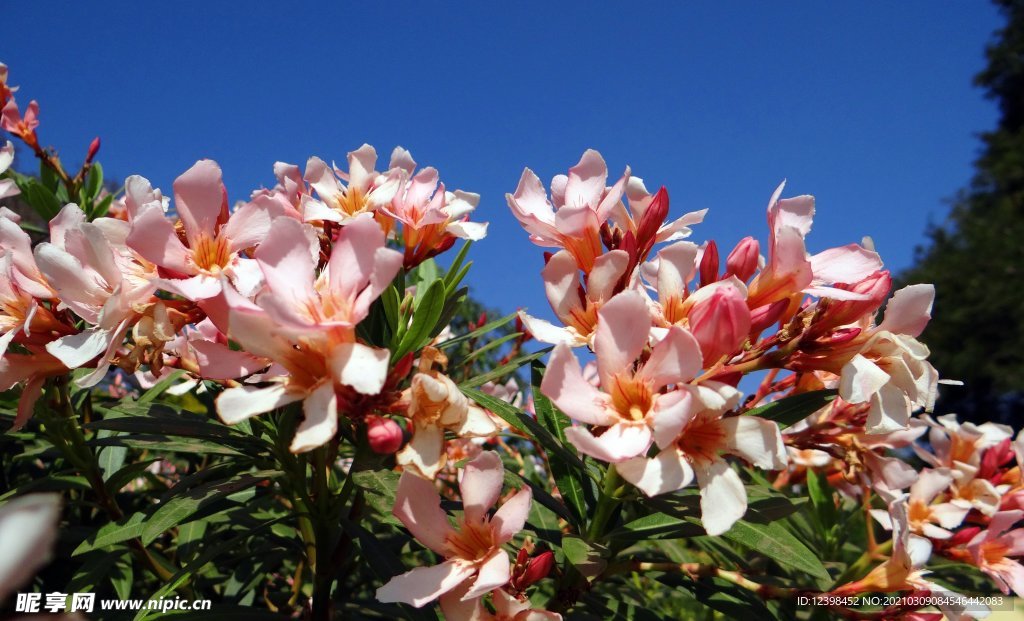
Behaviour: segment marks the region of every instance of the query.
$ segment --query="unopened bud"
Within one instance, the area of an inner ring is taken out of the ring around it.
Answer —
[[[706,297],[695,303],[688,316],[689,329],[700,345],[705,366],[713,365],[724,356],[732,354],[740,347],[747,338],[751,325],[751,316],[744,297],[738,289],[727,282],[723,282],[719,285],[715,285],[715,290]],[[699,290],[694,296],[702,295]]]
[[[372,450],[379,454],[392,454],[399,450],[403,443],[403,433],[401,428],[393,419],[372,415],[367,417],[367,439]]]
[[[513,589],[520,592],[548,576],[554,564],[554,556],[550,549],[528,560],[525,548],[519,551],[510,584]]]
[[[836,288],[864,295],[865,299],[857,300],[831,300],[828,309],[820,319],[814,323],[820,330],[854,323],[866,316],[875,314],[878,310],[890,291],[892,282],[889,272],[882,270],[874,273],[856,283],[850,284],[836,284]]]
[[[701,259],[699,267],[700,285],[704,286],[718,281],[719,261],[719,256],[716,243],[711,239],[705,246]]]
[[[955,547],[965,545],[977,535],[981,530],[981,528],[977,526],[969,526],[954,533],[953,536],[945,540],[946,547]]]
[[[751,338],[754,338],[771,325],[779,321],[783,314],[789,306],[789,300],[784,299],[756,308],[751,311],[751,328],[750,332]]]
[[[987,449],[984,453],[981,462],[981,466],[976,476],[981,479],[991,479],[999,472],[1000,468],[1009,462],[1015,457],[1012,447],[1012,443],[1010,438],[1006,438],[998,444]]]
[[[96,136],[90,144],[86,157],[86,163],[91,162],[99,151],[101,144],[100,138]]]
[[[757,271],[759,260],[759,242],[754,238],[749,236],[739,241],[727,258],[726,265],[727,273],[735,276],[741,281],[746,282]]]

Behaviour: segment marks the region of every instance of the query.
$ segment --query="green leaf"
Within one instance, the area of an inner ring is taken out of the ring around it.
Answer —
[[[108,479],[122,468],[127,455],[128,449],[122,446],[108,446],[100,451],[97,458],[98,463],[104,475],[104,479]],[[103,438],[115,436],[116,433],[106,430],[101,430],[96,436]]]
[[[22,194],[22,199],[26,202],[45,220],[50,220],[58,214],[62,205],[56,194],[34,178],[18,174],[14,179]]]
[[[591,578],[595,577],[601,573],[607,565],[606,561],[602,558],[602,551],[594,545],[576,536],[565,536],[562,541],[562,549],[568,562],[574,566],[584,577]]]
[[[144,526],[145,514],[140,512],[132,515],[120,521],[107,523],[84,541],[72,552],[72,557],[92,551],[98,550],[133,539],[140,538]]]
[[[552,348],[548,347],[533,353],[525,354],[516,358],[505,364],[501,365],[490,371],[477,376],[466,381],[460,384],[460,388],[475,388],[484,384],[490,381],[496,381],[512,373],[522,366],[540,358],[547,354]]]
[[[588,513],[586,496],[581,481],[587,480],[574,470],[573,463],[564,462],[557,453],[549,456],[549,464],[559,492],[573,513],[575,525],[579,528],[585,521]],[[562,446],[575,455],[577,450],[567,440],[564,430],[571,425],[570,419],[555,407],[547,397],[540,392],[539,387],[542,377],[542,365],[536,361],[532,368],[532,383],[531,388],[538,422],[545,427],[558,442]]]
[[[167,530],[186,520],[198,511],[239,491],[253,486],[279,473],[272,471],[262,471],[258,473],[247,473],[225,481],[218,481],[190,489],[186,495],[176,496],[158,507],[156,511],[146,520],[142,533],[143,544],[148,546],[155,539]]]
[[[518,313],[512,313],[490,322],[470,332],[439,343],[437,347],[443,349],[448,348],[468,340],[474,339],[484,335],[513,321]]]
[[[135,400],[139,404],[151,402],[174,384],[178,382],[185,374],[184,370],[178,369],[173,371],[167,376],[158,382]]]
[[[66,587],[68,593],[92,592],[97,591],[96,587],[102,583],[123,555],[130,551],[125,547],[120,547],[109,551],[93,553],[75,573],[71,580]]]
[[[91,201],[99,195],[103,182],[103,170],[100,162],[95,162],[91,164],[83,189],[87,198]]]
[[[452,261],[448,269],[444,278],[447,290],[452,291],[458,285],[465,273],[462,269],[462,265],[473,242],[466,240]]]
[[[92,213],[91,218],[94,220],[106,216],[115,197],[111,194],[103,198],[100,202],[95,204]]]
[[[130,437],[121,436],[114,438],[98,438],[87,441],[86,444],[90,446],[125,446],[130,448],[188,454],[212,454],[239,457],[247,455],[234,449],[207,441],[199,440],[175,440],[166,436],[156,435],[138,435]]]
[[[757,416],[774,421],[783,429],[802,420],[827,405],[837,397],[838,392],[835,388],[808,392],[781,399],[765,405],[754,408],[743,414]]]
[[[442,280],[438,279],[429,286],[416,306],[411,324],[407,332],[403,336],[399,346],[392,356],[393,361],[399,359],[407,353],[418,350],[429,341],[431,333],[440,318],[445,305],[445,288]]]
[[[722,535],[725,539],[744,546],[759,554],[766,556],[783,566],[803,572],[815,577],[823,585],[829,582],[831,578],[819,558],[793,535],[780,522],[772,522],[765,524],[749,522],[742,518],[735,523],[731,529]]]
[[[381,470],[365,470],[351,473],[354,484],[364,490],[366,503],[387,522],[398,523],[391,513],[394,506],[396,493],[400,475],[396,471],[380,469]]]
[[[632,542],[653,539],[672,539],[697,536],[705,534],[699,522],[692,518],[683,519],[659,512],[642,517],[629,522],[617,528],[608,534],[608,538],[620,542]]]
[[[587,472],[584,464],[576,454],[565,447],[546,429],[535,420],[510,404],[506,402],[471,388],[462,388],[462,392],[468,397],[486,409],[497,415],[514,427],[536,441],[550,454],[554,455],[582,473]]]

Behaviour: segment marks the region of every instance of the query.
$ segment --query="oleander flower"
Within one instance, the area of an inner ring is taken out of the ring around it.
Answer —
[[[14,149],[13,144],[7,140],[3,147],[0,147],[0,175],[2,175],[8,170],[14,159]],[[11,179],[0,179],[0,199],[12,197],[18,195],[20,191],[15,182]]]
[[[365,144],[355,151],[348,153],[348,173],[329,166],[318,157],[311,157],[307,163],[304,178],[316,193],[318,200],[309,195],[303,196],[301,210],[304,221],[326,221],[345,224],[368,214],[372,214],[391,201],[399,190],[400,182],[397,169],[384,174],[376,172],[377,153],[372,146]]]
[[[967,545],[971,557],[979,569],[991,577],[1004,594],[1008,594],[1012,591],[1017,597],[1024,597],[1024,565],[1012,558],[1024,555],[1024,528],[1014,528],[1017,523],[1024,519],[1024,511],[1015,510],[996,513],[986,528],[978,533]]]
[[[952,475],[948,469],[922,469],[917,479],[911,486],[907,500],[908,505],[907,509],[908,527],[912,533],[934,539],[947,539],[952,536],[951,530],[959,526],[969,512],[968,508],[949,502],[934,502],[939,495],[948,491],[954,480]],[[893,528],[889,511],[872,510],[872,514],[887,531]]]
[[[469,602],[507,584],[511,577],[511,559],[502,546],[510,541],[524,526],[531,506],[532,494],[528,487],[523,487],[492,514],[488,513],[501,496],[504,469],[497,453],[486,450],[464,468],[459,484],[464,511],[453,527],[440,505],[440,497],[433,483],[409,471],[403,473],[399,482],[393,514],[400,520],[418,541],[444,559],[440,564],[430,567],[420,567],[395,577],[376,591],[377,599],[382,602],[405,602],[418,608],[456,589],[465,588],[459,601]]]
[[[259,244],[269,232],[271,220],[281,213],[272,213],[265,204],[246,203],[233,213],[229,212],[227,194],[220,167],[212,160],[201,160],[174,181],[174,205],[178,218],[177,222],[168,218],[160,199],[139,206],[132,220],[126,243],[141,256],[160,267],[165,276],[155,281],[160,288],[193,301],[201,301],[216,297],[222,290],[222,273],[243,294],[249,295],[260,287],[259,270],[253,261],[241,253]]]
[[[538,176],[530,168],[525,169],[515,193],[506,195],[508,205],[534,243],[542,246],[563,248],[572,255],[580,269],[587,273],[591,271],[598,256],[602,254],[601,227],[610,217],[621,199],[630,174],[628,166],[621,177],[612,187],[606,187],[608,170],[604,160],[597,151],[587,150],[576,165],[569,170],[568,175],[557,175],[552,179],[550,200]]]
[[[247,385],[226,389],[217,399],[218,414],[228,425],[296,401],[302,401],[305,416],[297,429],[290,449],[295,452],[308,451],[329,441],[337,431],[338,390],[347,389],[362,395],[376,395],[382,390],[388,375],[390,352],[363,344],[356,337],[356,325],[368,314],[370,305],[392,281],[401,264],[401,254],[386,248],[383,232],[372,218],[354,221],[340,231],[326,268],[317,276],[317,245],[307,225],[286,216],[275,219],[272,233],[258,249],[255,258],[266,284],[253,303],[228,285],[224,287],[230,326],[228,335],[252,355],[269,360],[287,370],[287,375],[275,375],[265,387]]]
[[[655,435],[675,435],[685,422],[684,392],[676,390],[661,393],[668,386],[679,385],[694,378],[701,368],[701,355],[698,343],[687,331],[675,326],[651,349],[649,359],[635,366],[648,343],[651,326],[650,312],[646,300],[637,291],[626,291],[614,297],[600,309],[594,340],[594,347],[601,390],[586,381],[579,363],[569,346],[563,343],[555,346],[540,390],[574,421],[603,429],[598,435],[582,426],[566,428],[566,437],[583,453],[608,462],[620,462],[644,453],[650,446]]]
[[[615,465],[620,475],[650,497],[678,490],[690,484],[695,474],[700,489],[703,526],[709,535],[723,534],[746,513],[747,503],[746,491],[740,478],[723,456],[729,454],[739,457],[762,469],[777,470],[786,467],[787,455],[778,426],[774,422],[755,416],[722,416],[738,404],[740,393],[733,387],[715,382],[706,382],[697,386],[684,386],[681,391],[681,424],[671,429],[656,430],[655,441],[661,450],[653,459],[639,456]]]

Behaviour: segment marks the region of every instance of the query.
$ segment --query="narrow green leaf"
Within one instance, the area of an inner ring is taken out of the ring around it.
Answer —
[[[486,373],[479,375],[460,384],[460,388],[475,388],[484,384],[490,381],[496,381],[512,373],[522,366],[540,358],[547,354],[552,349],[548,347],[533,353],[522,355]]]
[[[428,342],[431,332],[441,316],[445,303],[445,293],[443,281],[435,280],[427,289],[414,311],[412,322],[408,330],[404,335],[398,348],[391,358],[396,360],[408,353],[419,349]]]
[[[575,524],[578,528],[584,523],[588,514],[587,502],[582,482],[587,480],[578,471],[574,471],[573,464],[563,461],[557,453],[549,456],[549,462],[558,490],[575,517]],[[531,388],[538,422],[549,431],[559,444],[571,453],[576,454],[575,446],[568,442],[564,430],[571,425],[570,419],[556,408],[546,396],[541,393],[539,386],[542,379],[542,365],[536,361],[532,367]]]
[[[783,429],[802,420],[831,402],[836,398],[838,392],[835,388],[808,392],[781,399],[765,405],[754,408],[744,413],[746,415],[758,416],[775,422]]]
[[[140,512],[132,515],[120,521],[107,523],[84,541],[72,552],[72,556],[76,556],[95,550],[103,549],[109,546],[140,537],[144,526],[145,514]]]
[[[198,511],[239,491],[254,486],[278,473],[271,471],[263,471],[259,473],[247,473],[226,481],[218,481],[190,489],[186,495],[177,496],[159,506],[153,514],[146,520],[142,533],[143,544],[148,545],[164,532],[189,518]]]
[[[659,512],[642,517],[629,522],[617,528],[608,534],[608,538],[617,542],[630,542],[661,539],[673,539],[698,536],[704,534],[703,528],[692,519],[683,519]]]
[[[492,412],[537,442],[549,455],[553,454],[582,473],[586,473],[586,467],[579,457],[560,443],[554,436],[534,419],[508,403],[474,389],[462,388],[462,392],[471,399],[486,409]]]
[[[830,580],[830,576],[818,557],[777,521],[765,524],[749,522],[741,518],[729,531],[721,535],[726,539],[744,546],[775,561],[785,567],[804,572],[816,578],[823,584]]]
[[[87,198],[91,201],[98,196],[103,184],[103,170],[100,162],[94,162],[90,167],[83,189]]]
[[[448,348],[463,342],[480,337],[492,331],[513,321],[518,313],[512,313],[499,319],[490,322],[472,331],[445,341],[438,344],[437,348]]]

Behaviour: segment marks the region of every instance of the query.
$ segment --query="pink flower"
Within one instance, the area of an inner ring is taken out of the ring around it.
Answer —
[[[933,285],[913,285],[896,292],[888,303],[882,323],[870,332],[857,353],[842,368],[839,388],[840,396],[850,403],[870,403],[867,425],[868,432],[881,433],[905,428],[908,422],[910,411],[915,408],[931,409],[936,397],[938,374],[927,361],[928,349],[916,339],[929,320],[934,293]]]
[[[23,385],[19,399],[16,417],[12,427],[15,431],[21,429],[32,416],[35,403],[42,394],[43,387],[47,378],[64,375],[70,371],[61,362],[48,353],[42,346],[26,345],[27,354],[9,352],[0,359],[0,391],[9,390],[19,385]]]
[[[628,268],[629,256],[624,250],[614,250],[597,257],[587,278],[586,289],[581,283],[576,259],[566,250],[561,250],[550,257],[542,271],[547,297],[556,315],[565,327],[560,327],[522,312],[519,313],[520,319],[532,335],[539,341],[554,344],[563,343],[575,347],[589,344],[594,334],[599,308],[614,296]]]
[[[13,162],[14,152],[13,144],[8,140],[0,150],[0,175],[4,174]],[[12,179],[0,179],[0,199],[7,198],[18,195],[20,190]]]
[[[438,171],[430,166],[414,174],[416,163],[407,150],[397,146],[392,155],[391,169],[399,171],[399,190],[389,204],[380,206],[380,211],[402,223],[402,240],[405,247],[405,267],[409,269],[425,260],[446,250],[459,238],[475,241],[486,237],[487,223],[468,222],[469,214],[476,208],[480,195],[461,191],[447,192],[443,183],[439,183]]]
[[[770,237],[768,262],[764,269],[750,284],[750,307],[755,308],[781,300],[801,296],[805,293],[817,296],[841,299],[860,299],[861,295],[839,288],[827,286],[831,283],[853,283],[882,268],[877,253],[855,244],[827,250],[812,256],[807,255],[805,237],[810,232],[815,208],[812,195],[779,200],[785,181],[774,192],[769,202],[768,215]]]
[[[13,97],[4,106],[0,115],[0,128],[17,136],[27,144],[31,146],[39,145],[35,130],[39,124],[38,116],[39,110],[38,103],[34,100],[30,102],[23,116]]]
[[[908,526],[911,532],[933,539],[947,539],[952,536],[951,530],[961,524],[969,511],[969,509],[950,502],[935,503],[936,498],[950,489],[954,478],[948,469],[924,469],[910,488],[907,509]],[[887,529],[893,529],[889,511],[872,510],[872,515]]]
[[[739,402],[740,393],[732,387],[712,381],[698,386],[687,386],[683,392],[681,424],[674,427],[674,432],[658,433],[655,439],[661,451],[653,459],[640,456],[615,465],[621,476],[649,496],[671,492],[689,485],[695,474],[700,488],[703,526],[709,535],[718,535],[727,531],[746,512],[747,502],[745,489],[738,475],[724,458],[723,454],[735,455],[762,469],[777,470],[786,467],[786,451],[777,424],[755,416],[722,416]]]
[[[308,226],[286,216],[274,220],[273,232],[257,250],[256,259],[266,284],[253,303],[229,287],[224,289],[230,320],[229,336],[254,356],[268,359],[288,370],[287,376],[277,376],[270,387],[243,386],[226,390],[217,398],[218,413],[229,425],[302,399],[306,416],[298,428],[291,447],[294,452],[308,451],[329,441],[337,431],[338,390],[347,389],[363,395],[377,395],[383,388],[389,368],[389,351],[364,345],[355,338],[355,327],[368,314],[370,305],[392,281],[401,264],[401,254],[385,247],[384,234],[372,219],[358,219],[340,231],[325,270],[316,276],[318,246]]]
[[[101,356],[94,372],[78,380],[80,386],[91,386],[103,379],[116,349],[120,347],[129,328],[146,310],[153,298],[156,267],[127,248],[128,223],[104,217],[88,223],[85,213],[76,205],[70,203],[50,222],[50,242],[40,243],[35,250],[36,264],[58,294],[62,303],[73,311],[90,326],[85,330],[53,340],[46,347],[48,352],[72,369],[80,367]]]
[[[502,589],[491,590],[491,600],[494,610],[493,614],[484,604],[482,597],[468,600],[463,599],[464,594],[472,587],[468,582],[461,587],[442,595],[440,599],[441,608],[447,621],[561,621],[562,615],[533,607],[526,595],[515,596]]]
[[[194,301],[200,301],[215,297],[222,291],[220,274],[227,275],[238,290],[251,295],[259,286],[259,272],[250,260],[241,255],[242,251],[257,245],[267,236],[273,214],[264,207],[248,203],[229,214],[227,195],[220,167],[212,160],[201,160],[174,181],[175,208],[183,231],[180,237],[174,222],[166,217],[162,204],[158,199],[140,206],[132,221],[127,244],[140,255],[160,267],[168,276],[157,281],[160,288]]]
[[[653,215],[649,213],[650,208],[657,205],[658,194],[650,194],[641,178],[630,175],[626,181],[625,194],[627,206],[620,202],[613,208],[610,219],[635,238],[638,244],[646,243],[650,244],[676,241],[689,237],[692,231],[689,227],[702,222],[707,209],[690,212],[669,223],[663,222],[668,211],[665,204],[665,212],[657,216],[653,224],[656,228],[653,236],[647,237],[644,226]],[[641,253],[640,260],[646,260],[646,253]],[[667,204],[667,192],[663,197]]]
[[[754,238],[748,236],[740,241],[727,257],[726,263],[727,275],[735,275],[740,281],[745,282],[749,280],[758,269],[760,260],[759,249],[759,242]]]
[[[539,178],[529,168],[525,169],[515,193],[506,195],[508,204],[514,215],[530,235],[531,241],[542,246],[563,248],[571,254],[579,268],[588,273],[593,269],[595,260],[602,252],[600,228],[609,218],[619,202],[630,174],[628,166],[621,178],[610,188],[606,188],[607,166],[598,151],[587,150],[577,165],[571,168],[568,175],[558,175],[552,180],[550,201]]]
[[[448,430],[460,438],[493,436],[499,431],[499,427],[488,413],[470,402],[449,377],[436,371],[415,373],[409,389],[409,405],[407,413],[413,424],[412,439],[397,456],[397,463],[427,479],[433,479],[445,464],[445,431]]]
[[[382,602],[403,602],[420,607],[469,583],[468,587],[459,599],[464,602],[474,600],[508,583],[511,576],[509,555],[501,546],[507,543],[524,527],[533,497],[529,488],[520,489],[491,516],[489,512],[501,495],[504,469],[497,453],[485,451],[465,467],[459,482],[464,511],[453,528],[440,505],[440,498],[433,483],[410,472],[404,472],[400,480],[393,513],[422,544],[445,559],[441,564],[430,567],[420,567],[395,577],[377,590],[377,599]]]
[[[989,575],[996,583],[1004,594],[1012,592],[1019,597],[1024,597],[1024,567],[1018,561],[1011,558],[1024,555],[1024,529],[1013,527],[1024,518],[1024,511],[1015,510],[996,513],[986,529],[978,533],[967,545],[974,562],[980,570]]]
[[[626,291],[619,294],[601,308],[594,340],[594,347],[602,392],[586,381],[578,361],[567,344],[561,343],[555,347],[540,390],[571,418],[581,423],[607,428],[597,437],[580,425],[567,429],[566,436],[582,452],[607,462],[619,462],[641,454],[647,450],[655,433],[674,436],[684,421],[683,392],[676,391],[660,394],[662,388],[691,380],[701,368],[701,356],[698,344],[689,332],[674,326],[651,351],[650,358],[635,370],[634,366],[647,344],[651,327],[651,319],[646,301],[637,291]]]
[[[319,200],[314,199],[308,195],[304,196],[301,209],[304,221],[328,221],[346,224],[353,219],[366,214],[371,214],[391,201],[400,188],[397,170],[384,175],[376,171],[377,153],[372,146],[365,144],[355,151],[348,153],[349,173],[330,167],[321,158],[313,157],[308,160],[304,178],[312,187]]]

